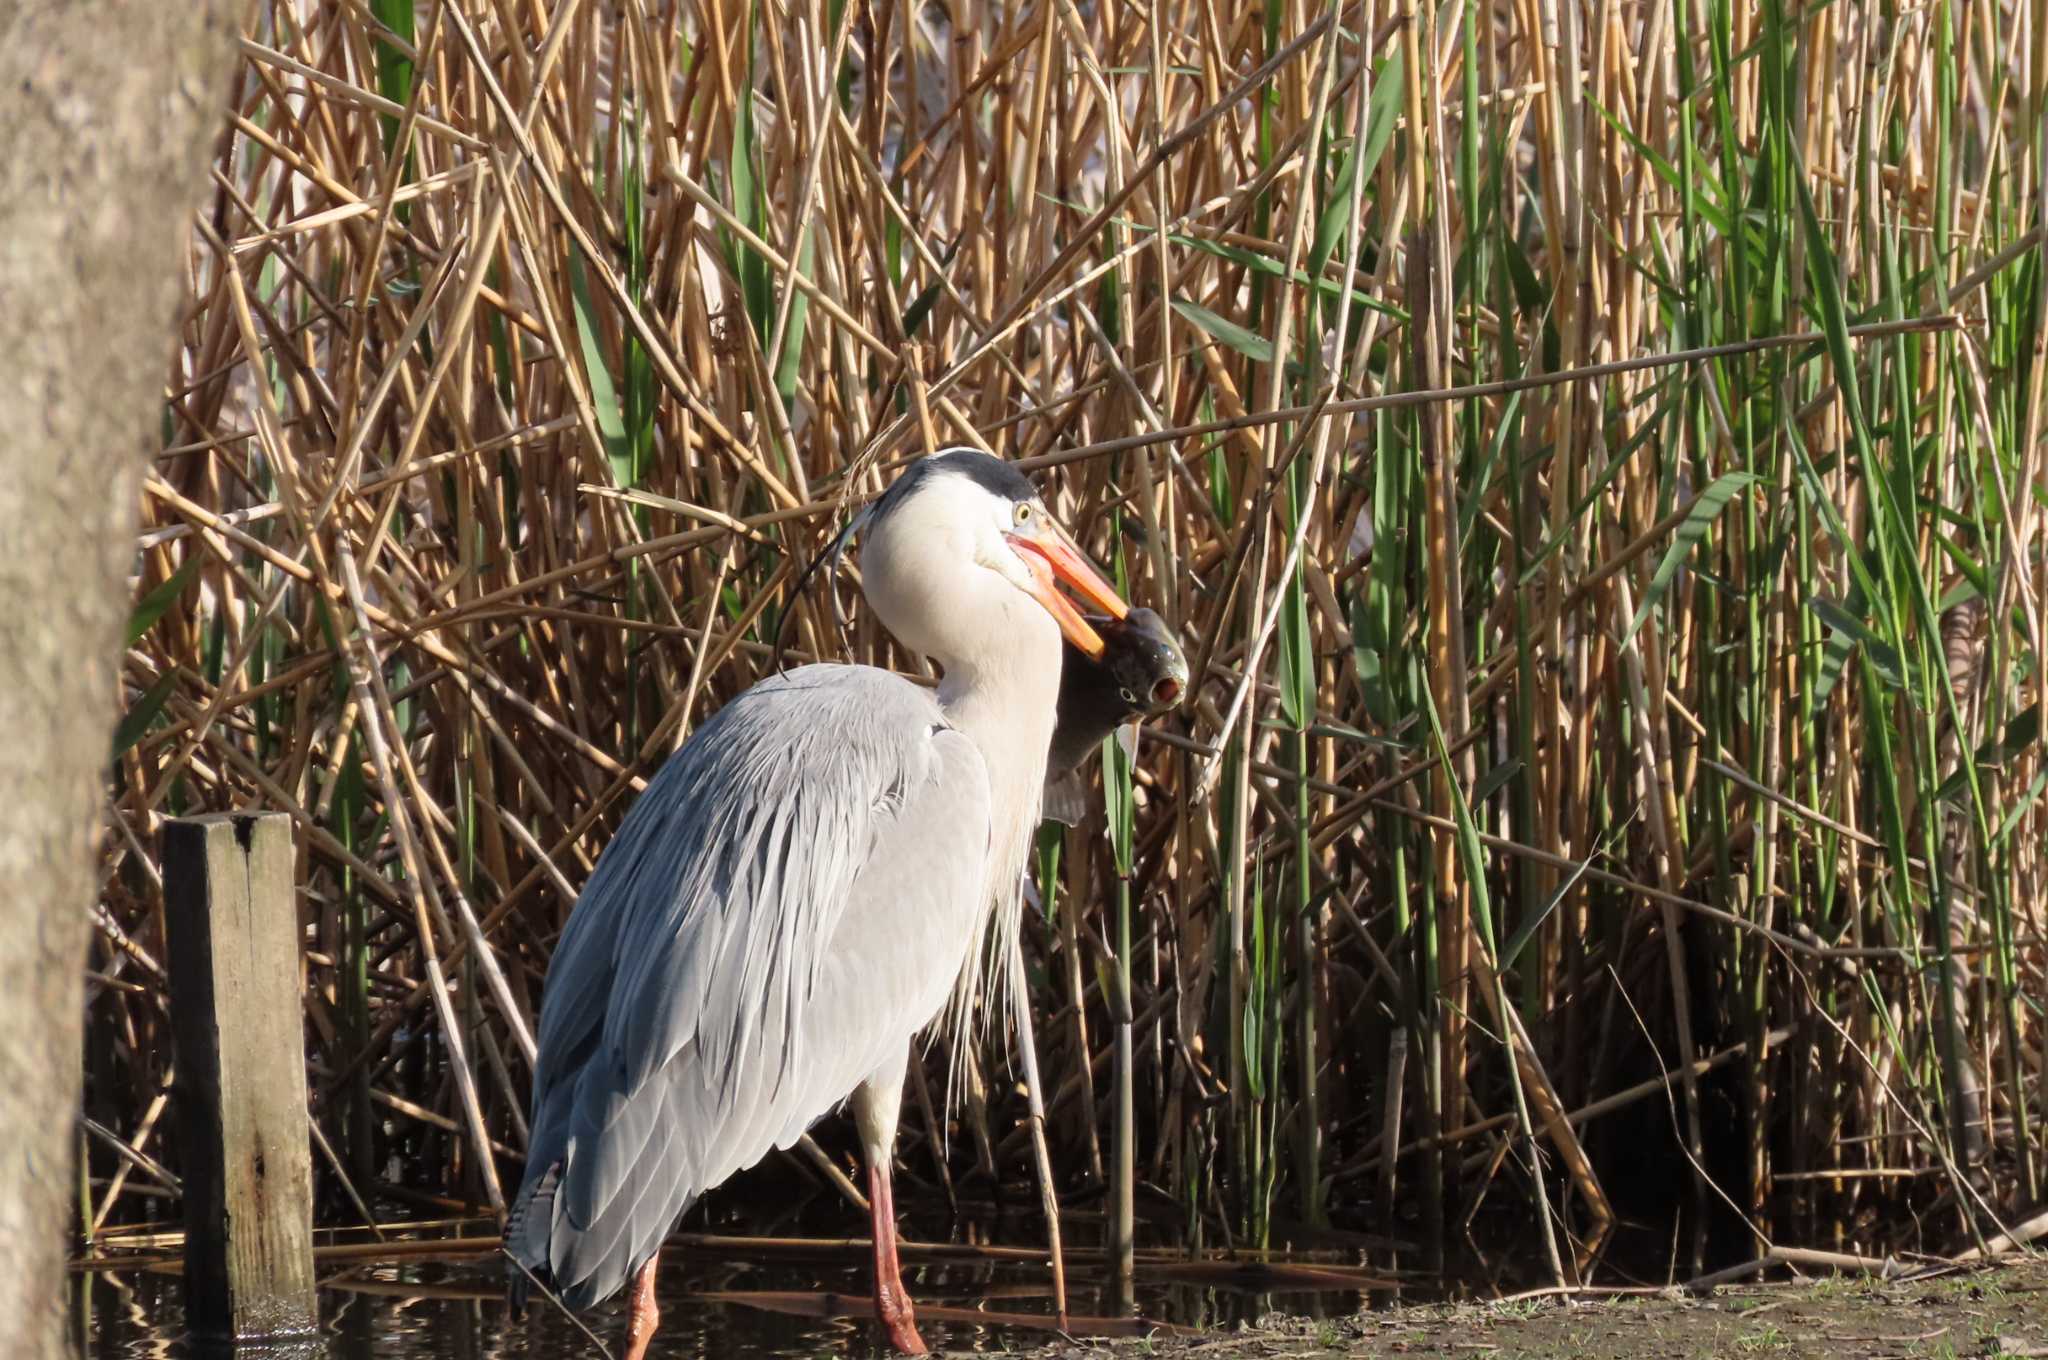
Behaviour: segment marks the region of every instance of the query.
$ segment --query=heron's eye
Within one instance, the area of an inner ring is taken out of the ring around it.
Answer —
[[[1018,527],[1027,527],[1033,519],[1033,508],[1029,502],[1017,502],[1013,514],[1013,522]]]

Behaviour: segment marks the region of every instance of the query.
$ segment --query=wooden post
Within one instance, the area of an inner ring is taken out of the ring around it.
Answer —
[[[310,1137],[299,975],[299,927],[293,892],[294,853],[289,815],[237,813],[168,821],[162,832],[173,1028],[177,1047],[176,1104],[180,1110],[186,1226],[184,1283],[187,1325],[196,1338],[231,1341],[283,1337],[312,1331],[316,1324],[312,1249]]]

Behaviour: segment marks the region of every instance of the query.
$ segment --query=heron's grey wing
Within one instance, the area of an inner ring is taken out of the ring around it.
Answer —
[[[691,1199],[840,1101],[874,1062],[837,1085],[855,1054],[906,1041],[936,1012],[958,968],[969,928],[938,933],[933,913],[976,914],[984,888],[990,806],[986,772],[972,743],[949,727],[928,691],[869,667],[810,666],[761,683],[720,710],[655,776],[600,859],[556,951],[543,1004],[528,1171],[507,1226],[507,1248],[580,1307],[608,1295],[654,1250]],[[925,982],[860,994],[848,982],[873,975],[886,959]],[[958,932],[963,944],[947,959],[935,936]]]
[[[967,737],[949,730],[939,738],[939,767],[932,778],[905,800],[897,814],[881,823],[868,861],[855,878],[848,904],[824,958],[802,1022],[804,1037],[792,1085],[799,1096],[770,1112],[772,1145],[787,1148],[812,1124],[891,1058],[900,1062],[907,1043],[943,1011],[972,949],[979,947],[990,911],[993,804],[988,775],[979,751]],[[750,1139],[738,1149],[730,1170],[749,1164],[768,1149]]]

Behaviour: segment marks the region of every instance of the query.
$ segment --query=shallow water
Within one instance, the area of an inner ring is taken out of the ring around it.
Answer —
[[[725,1242],[709,1249],[683,1240],[665,1250],[658,1280],[663,1322],[649,1356],[769,1357],[885,1355],[878,1328],[863,1315],[869,1291],[866,1250],[821,1243],[805,1248]],[[501,1257],[474,1255],[444,1258],[321,1263],[320,1338],[295,1352],[339,1360],[501,1360],[597,1354],[589,1338],[562,1311],[536,1299],[523,1321],[511,1318],[503,1296]],[[1279,1310],[1319,1317],[1348,1315],[1361,1307],[1361,1292],[1292,1286],[1252,1267],[1142,1261],[1136,1291],[1138,1319],[1118,1318],[1114,1288],[1099,1260],[1081,1248],[1068,1262],[1069,1308],[1075,1334],[1099,1333],[1089,1320],[1142,1335],[1148,1324],[1211,1328]],[[1040,1261],[905,1257],[904,1268],[924,1339],[936,1350],[994,1353],[1037,1346],[1053,1339],[1050,1271]],[[79,1274],[74,1285],[72,1334],[82,1355],[101,1360],[201,1354],[183,1338],[181,1281],[172,1268],[158,1267]],[[616,1352],[623,1337],[623,1297],[584,1315],[581,1321]],[[970,1235],[1025,1247],[1033,1239],[1022,1231]]]

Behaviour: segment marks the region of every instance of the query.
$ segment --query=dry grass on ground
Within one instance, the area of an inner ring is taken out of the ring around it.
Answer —
[[[1323,1321],[1276,1315],[1235,1335],[1109,1344],[1048,1346],[1035,1354],[1046,1360],[1135,1360],[1141,1356],[1175,1360],[1329,1360],[1338,1358],[1405,1357],[1409,1360],[1828,1360],[1953,1360],[2048,1356],[2048,1263],[2034,1260],[1989,1270],[1965,1271],[1908,1283],[1837,1277],[1775,1286],[1726,1289],[1698,1299],[1674,1290],[1652,1295],[1609,1296],[1564,1302],[1554,1299],[1402,1307]]]

